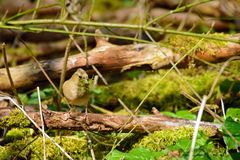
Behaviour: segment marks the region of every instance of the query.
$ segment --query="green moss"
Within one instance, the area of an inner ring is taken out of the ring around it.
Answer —
[[[5,142],[9,142],[24,139],[22,138],[26,138],[30,136],[31,137],[34,132],[33,129],[29,128],[20,129],[18,128],[14,128],[10,130],[9,130],[6,135],[4,139]]]
[[[12,111],[11,112],[9,116],[7,116],[3,117],[0,123],[0,127],[4,128],[8,128],[17,127],[22,128],[30,126],[30,122],[22,112],[17,109],[16,109]]]
[[[4,160],[11,159],[16,156],[17,156],[18,159],[22,158],[23,159],[42,159],[43,155],[43,147],[42,136],[40,139],[40,137],[33,141],[35,139],[31,138],[15,141],[14,143],[10,143],[4,146],[5,147],[0,147],[0,159]],[[89,158],[88,152],[87,141],[84,137],[80,138],[71,136],[73,137],[62,137],[60,141],[59,137],[54,138],[59,145],[61,141],[61,144],[61,145],[70,156],[74,159],[85,159]],[[46,139],[46,143],[47,159],[62,159],[62,157],[64,157],[59,148],[58,148],[48,139]]]
[[[173,35],[169,37],[165,43],[168,47],[172,48],[174,52],[179,53],[186,53],[194,47],[202,38],[188,36],[178,35]],[[228,43],[224,41],[223,41],[208,39],[204,39],[201,43],[197,48],[196,51],[206,51],[210,54],[214,55],[215,53],[213,48],[216,48],[224,46]],[[216,37],[227,38],[228,36],[228,35],[221,33],[217,33],[209,35],[209,37]]]
[[[42,159],[43,155],[43,147],[42,136],[35,138],[31,137],[25,137],[20,140],[16,140],[12,143],[7,143],[4,147],[0,147],[0,160],[11,159],[17,155],[17,158],[30,159]],[[104,133],[94,134],[89,133],[89,136],[93,136],[95,137],[90,139],[92,139],[92,146],[95,153],[96,159],[102,159],[112,148],[118,141],[122,142],[118,145],[116,147],[121,150],[127,150],[131,148],[133,144],[137,142],[139,137],[138,135],[131,133],[114,133],[108,134]],[[68,154],[74,159],[88,159],[91,157],[87,140],[79,131],[78,136],[66,136],[61,138],[57,137],[52,137],[57,143],[61,145]],[[61,159],[64,157],[59,148],[56,147],[50,140],[46,139],[47,159]],[[67,159],[66,157],[63,159]],[[19,135],[22,136],[24,135]]]
[[[151,74],[141,79],[137,80],[129,80],[123,81],[110,85],[107,87],[99,87],[100,93],[95,93],[95,103],[102,106],[106,105],[110,103],[115,99],[120,98],[126,105],[132,109],[136,107],[150,90],[162,77],[167,71],[162,70],[157,74]],[[165,110],[172,111],[176,109],[176,107],[179,109],[184,109],[188,105],[195,105],[186,98],[180,93],[184,90],[188,92],[191,95],[193,95],[188,87],[185,82],[178,78],[179,76],[174,72],[170,72],[166,78],[164,78],[148,97],[143,105],[143,107],[147,108],[151,108],[153,106],[157,107],[160,110]],[[182,78],[190,84],[196,91],[199,95],[203,95],[208,93],[213,81],[217,74],[217,72],[211,71],[204,71],[201,73],[199,73],[198,69],[192,69],[190,73],[188,70],[180,70],[183,74]],[[217,95],[217,90],[216,88],[213,95]]]
[[[136,147],[142,147],[147,148],[153,151],[160,151],[166,148],[175,144],[176,144],[177,141],[181,139],[191,139],[194,131],[194,128],[192,127],[180,127],[176,129],[168,129],[160,131],[156,131],[153,133],[146,136],[133,146]],[[203,131],[203,133],[209,136],[212,136],[211,133],[209,134],[209,132],[204,129],[200,128],[200,131]]]
[[[231,63],[227,69],[228,74],[228,78],[237,79],[240,77],[240,71],[239,73],[240,69],[240,61],[238,60],[239,61],[235,61],[231,62]]]

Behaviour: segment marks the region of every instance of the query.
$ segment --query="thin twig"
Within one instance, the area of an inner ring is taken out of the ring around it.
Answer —
[[[221,117],[215,113],[211,110],[211,105],[210,104],[206,104],[205,107],[205,111],[209,113],[213,118],[221,122],[223,122],[223,121],[222,117]],[[188,99],[190,100],[197,105],[199,105],[200,107],[201,103],[201,102],[193,97],[187,93],[183,91],[182,94],[183,95]]]
[[[64,60],[64,62],[61,74],[59,87],[59,91],[62,92],[62,87],[65,80],[65,76],[66,72],[67,64],[68,59],[70,50],[71,47],[70,47],[72,43],[72,39],[69,39],[66,47],[63,62]]]
[[[40,5],[41,0],[37,0],[35,10],[33,12],[32,19],[35,19],[36,15],[37,12]]]
[[[108,83],[101,73],[99,71],[94,65],[91,65],[94,70],[101,79],[105,85],[108,85]]]
[[[17,91],[14,85],[13,79],[12,79],[10,71],[8,64],[6,52],[6,44],[4,43],[2,43],[2,51],[4,59],[4,62],[6,70],[8,77],[11,87],[11,89],[13,93],[17,100],[17,101],[20,105],[22,104],[20,99],[17,93]]]
[[[65,51],[63,62],[64,60],[64,62],[61,74],[59,87],[59,91],[62,95],[62,87],[65,80],[66,71],[68,58],[69,56],[70,49],[71,47],[70,48],[72,41],[71,37],[68,41]],[[58,100],[60,102],[62,97],[59,95]],[[61,108],[58,109],[61,110]]]
[[[126,122],[121,128],[124,128],[127,124],[128,123],[133,119],[131,118],[136,118],[137,119],[135,114],[137,113],[134,114],[124,103],[119,97],[118,100],[118,101],[124,108],[131,116],[129,118]],[[141,127],[146,131],[146,133],[150,134],[151,133],[144,125],[140,123]]]
[[[43,141],[43,146],[44,160],[46,160],[46,140],[45,136],[44,132],[45,134],[44,120],[42,110],[41,98],[40,93],[39,87],[37,87],[38,99],[39,106],[39,110],[41,121],[42,127]]]
[[[112,115],[115,113],[110,111],[106,109],[105,109],[93,104],[90,104],[91,107],[96,110],[100,112],[105,114]]]
[[[92,160],[96,160],[95,155],[93,148],[92,141],[90,137],[85,130],[84,132],[83,130],[83,133],[87,139],[88,143],[88,147],[89,147],[92,158]]]
[[[18,159],[18,155],[21,153],[23,153],[21,152],[25,150],[23,149],[25,149],[40,137],[36,136],[35,138],[25,145],[24,146],[15,156],[12,160],[17,160]],[[26,143],[26,142],[25,141],[25,143]]]
[[[41,31],[49,32],[67,34],[79,35],[84,36],[92,36],[94,37],[98,35],[92,33],[74,32],[69,31],[69,32],[63,30],[55,29],[51,29],[35,27],[29,27],[31,26],[26,27],[26,25],[31,24],[37,24],[41,25],[46,24],[75,25],[81,25],[99,27],[123,28],[134,29],[142,29],[154,32],[169,34],[180,35],[209,39],[213,40],[229,42],[238,43],[240,42],[240,40],[236,39],[228,38],[222,38],[218,36],[214,35],[207,35],[190,32],[186,32],[182,31],[180,32],[175,30],[152,27],[143,28],[145,27],[141,25],[122,24],[114,23],[94,22],[90,22],[82,21],[78,22],[69,20],[65,20],[47,19],[37,19],[39,20],[12,21],[8,21],[8,25],[6,25],[2,22],[0,22],[0,28],[10,29],[14,29],[23,31],[25,30],[29,32],[43,32]],[[151,43],[150,41],[128,37],[122,36],[112,35],[108,34],[104,34],[105,37],[114,38],[133,41],[138,42],[147,43]]]

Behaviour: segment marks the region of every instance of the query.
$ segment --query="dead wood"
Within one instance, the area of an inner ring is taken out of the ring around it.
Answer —
[[[132,131],[140,133],[157,131],[167,129],[180,128],[178,127],[187,126],[192,127],[195,125],[195,121],[175,118],[171,118],[166,116],[160,115],[136,116],[114,115],[101,114],[91,113],[85,114],[87,113],[73,112],[58,112],[47,110],[43,110],[43,113],[45,125],[48,129],[56,129],[75,130],[80,131],[78,130],[83,130],[105,132],[119,131],[128,132]],[[200,126],[209,131],[214,135],[218,132],[220,125],[208,122],[201,122]],[[26,113],[40,126],[42,125],[39,112],[30,111]],[[1,114],[1,119],[10,113],[12,109],[1,109]]]
[[[220,5],[221,7],[221,2],[219,1],[208,1],[210,2],[200,4],[192,7],[191,8],[190,10],[198,14],[205,15],[213,17],[219,17],[223,14],[221,14],[221,10]],[[190,0],[178,1],[161,0],[161,1],[156,0],[152,0],[151,3],[152,8],[160,8],[158,7],[169,9],[174,9],[178,7],[182,7],[182,6],[191,4],[194,2]],[[185,10],[186,13],[189,10]]]
[[[27,1],[17,0],[9,0],[5,1],[0,1],[0,15],[3,14],[1,15],[11,16],[16,14],[20,12],[27,11],[25,10],[31,9],[36,7],[36,1],[26,0]],[[43,8],[39,10],[38,9],[37,16],[39,16],[53,15],[57,15],[60,12],[61,8],[60,6],[54,6],[47,8]],[[58,3],[58,1],[56,0],[43,0],[40,2],[40,6],[45,6]]]
[[[151,44],[142,44],[124,45],[120,46],[111,44],[100,38],[97,41],[97,46],[93,49],[88,52],[87,54],[87,58],[85,54],[80,54],[74,55],[69,57],[67,67],[67,73],[71,73],[80,67],[84,67],[88,71],[92,71],[89,68],[90,65],[94,65],[101,71],[125,70],[130,69],[137,67],[147,67],[153,69],[157,69],[168,66],[170,65],[170,61],[175,62],[185,53],[174,53],[171,49]],[[46,81],[46,79],[42,73],[37,63],[34,62],[10,68],[11,75],[15,86],[18,89],[24,89],[36,87],[40,83]],[[198,50],[192,55],[203,60],[210,62],[220,62],[225,60],[231,57],[236,56],[240,54],[240,45],[235,43],[230,43],[230,42],[222,47],[211,46],[210,45],[208,49],[212,52]],[[63,58],[59,58],[51,60],[39,61],[43,69],[44,69],[51,79],[55,80],[59,78],[63,67]],[[0,90],[5,91],[11,90],[9,81],[5,67],[0,70]],[[183,66],[185,66],[188,60],[186,57],[186,61],[182,61]],[[239,38],[237,34],[235,38]]]
[[[63,34],[57,33],[42,32],[38,33],[26,32],[16,31],[5,29],[0,29],[0,41],[9,42],[14,42],[12,41],[17,40],[16,37],[19,39],[29,42],[36,42],[34,43],[43,42],[48,42],[60,40],[65,39],[69,36]]]
[[[213,28],[218,31],[223,31],[229,29],[232,25],[233,27],[233,23],[229,23],[210,17],[204,16],[200,16],[194,13],[184,12],[180,12],[182,13],[178,13],[172,14],[160,20],[160,24],[163,25],[163,24],[167,25],[171,24],[174,26],[178,26],[182,23],[184,22],[184,27],[189,28],[195,27],[199,27],[206,26],[210,28]],[[155,18],[170,12],[170,10],[159,8],[155,8],[150,10],[150,15]]]
[[[74,55],[68,58],[67,71],[70,72],[75,70],[80,67],[86,67],[90,65],[94,65],[101,71],[128,69],[135,66],[148,65],[155,69],[158,65],[164,65],[170,59],[175,61],[174,57],[169,50],[169,55],[165,56],[162,52],[157,46],[148,44],[126,45],[121,46],[115,45],[99,40],[97,47],[87,53],[87,57],[83,54]],[[25,64],[10,68],[11,75],[15,85],[16,89],[23,88],[27,88],[35,86],[35,84],[46,80],[38,66],[37,63],[32,62],[32,63]],[[63,67],[63,58],[58,59],[42,61],[41,60],[40,64],[48,74],[50,78],[55,79],[59,78]],[[0,90],[9,90],[10,86],[6,72],[4,68],[0,70]],[[160,48],[166,51],[166,48]],[[155,52],[157,54],[151,54]]]
[[[52,57],[62,57],[66,49],[67,43],[68,40],[66,39],[60,41],[47,43],[42,43],[34,44],[36,43],[28,44],[27,45],[31,50],[36,58],[46,59],[50,59]],[[30,60],[31,60],[31,54],[24,44],[20,43],[19,44],[15,46],[13,44],[12,46],[9,44],[6,49],[8,51],[7,54],[7,59],[8,63],[21,64]],[[83,37],[76,37],[75,40],[77,44],[81,47],[84,47],[84,41]],[[95,41],[93,37],[86,37],[86,39],[88,42],[88,46],[93,46],[95,45]],[[76,45],[72,43],[70,47],[72,51],[73,50],[76,49]],[[4,60],[2,59],[0,59],[0,67],[3,67],[4,65]]]

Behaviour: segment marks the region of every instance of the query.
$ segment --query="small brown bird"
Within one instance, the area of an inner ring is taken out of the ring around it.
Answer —
[[[64,96],[66,97],[70,104],[77,105],[82,105],[87,106],[88,102],[88,90],[89,86],[88,77],[87,73],[82,69],[80,67],[72,76],[70,79],[64,82],[63,87],[62,86]]]

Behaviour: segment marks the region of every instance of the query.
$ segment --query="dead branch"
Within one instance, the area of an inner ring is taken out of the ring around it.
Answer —
[[[163,54],[155,45],[144,44],[130,45],[125,45],[121,46],[115,45],[105,42],[99,41],[97,47],[87,53],[88,57],[86,59],[85,55],[81,54],[76,55],[69,57],[67,67],[67,71],[70,72],[76,70],[77,68],[91,65],[95,65],[98,69],[102,71],[111,70],[120,70],[125,67],[127,69],[135,66],[150,65],[153,69],[155,65],[161,65],[157,63],[159,60],[166,63],[166,60],[170,58],[171,60],[175,61],[173,55],[165,56]],[[32,62],[32,63],[25,64],[10,68],[11,74],[16,88],[28,88],[33,86],[38,82],[47,81],[36,63]],[[53,80],[59,78],[62,70],[63,64],[63,58],[53,60],[41,61],[41,65],[48,74]],[[10,86],[5,69],[0,69],[0,90],[9,90]],[[156,55],[151,53],[157,53]]]
[[[83,130],[94,131],[107,132],[118,131],[122,130],[124,132],[128,132],[132,130],[135,132],[143,133],[147,131],[152,132],[167,129],[171,129],[180,127],[184,126],[188,126],[193,127],[196,121],[173,118],[161,115],[137,116],[114,115],[101,114],[89,113],[86,116],[86,113],[74,112],[56,112],[48,110],[43,110],[43,113],[45,125],[48,129],[54,129],[77,130]],[[220,125],[208,122],[201,122],[200,126],[204,128],[209,130],[214,136],[218,131]],[[42,125],[39,112],[33,112],[29,111],[31,112],[27,112],[30,117],[40,126]],[[11,109],[1,109],[1,115],[5,116],[11,112]],[[0,118],[4,118],[2,116]]]
[[[175,53],[170,49],[164,47],[160,47],[156,45],[148,44],[142,44],[124,45],[120,46],[109,43],[101,39],[98,39],[96,47],[88,52],[86,57],[82,54],[72,55],[74,56],[69,57],[67,67],[67,73],[69,74],[76,70],[76,69],[80,67],[84,67],[87,71],[92,72],[87,67],[90,65],[94,65],[101,71],[124,70],[131,69],[137,67],[147,67],[153,69],[157,69],[168,66],[170,65],[170,61],[176,62],[184,53]],[[46,79],[39,67],[35,62],[30,63],[10,68],[10,70],[14,84],[17,89],[25,89],[34,87],[38,84],[47,80]],[[236,56],[240,54],[240,45],[235,43],[229,43],[223,47],[209,46],[210,54],[206,51],[196,51],[194,55],[199,58],[206,61],[211,62],[220,62],[225,60],[233,56]],[[63,58],[48,60],[39,62],[51,79],[55,80],[58,79],[61,73],[63,65]],[[10,84],[5,69],[0,69],[0,90],[5,91],[10,91]],[[181,63],[186,65],[187,59]],[[237,34],[235,38],[239,38]]]

